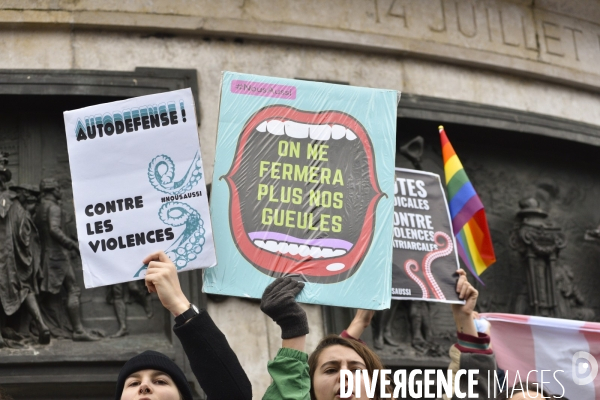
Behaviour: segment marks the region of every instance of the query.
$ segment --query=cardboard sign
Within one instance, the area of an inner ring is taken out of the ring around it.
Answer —
[[[294,276],[308,283],[299,298],[302,302],[374,309],[389,307],[391,280],[391,251],[397,92],[225,72],[223,76],[218,131],[216,160],[211,199],[212,218],[220,223],[214,228],[219,258],[218,266],[204,273],[204,291],[211,293],[260,298],[266,286],[278,276]]]
[[[392,298],[403,300],[423,300],[453,303],[463,303],[456,292],[456,285],[458,278],[456,274],[459,264],[445,193],[442,187],[439,175],[415,170],[396,168],[394,220]]]
[[[164,250],[180,271],[216,265],[216,260],[197,130],[193,96],[190,88],[171,92],[123,100],[65,112],[64,117],[72,180],[78,236],[86,288],[140,279],[145,276],[145,266],[140,262],[153,251]]]

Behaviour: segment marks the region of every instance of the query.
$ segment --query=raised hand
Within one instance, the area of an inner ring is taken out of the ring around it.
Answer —
[[[371,310],[357,309],[355,316],[346,330],[349,335],[356,339],[360,339],[360,337],[364,331],[370,324],[373,317],[376,311]]]
[[[460,269],[456,271],[459,276],[457,284],[456,290],[459,295],[459,299],[464,300],[466,304],[453,304],[452,307],[453,314],[457,329],[459,332],[475,336],[477,336],[477,331],[473,319],[473,315],[476,306],[478,295],[478,291],[468,282],[465,270]]]
[[[295,298],[304,287],[304,283],[288,278],[278,278],[267,287],[264,292],[261,301],[261,310],[275,321],[282,328],[282,339],[288,339],[305,335],[309,333],[307,317],[305,312],[296,301]]]
[[[150,293],[157,293],[162,305],[171,312],[174,316],[178,316],[190,307],[190,303],[182,291],[179,281],[176,267],[166,254],[162,250],[148,255],[142,262],[148,265],[145,280],[146,287]]]

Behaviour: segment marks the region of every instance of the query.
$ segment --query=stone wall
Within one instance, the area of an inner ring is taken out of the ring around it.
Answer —
[[[281,0],[228,0],[217,2],[184,0],[144,2],[98,1],[91,0],[71,1],[50,0],[30,2],[7,0],[0,3],[0,24],[7,26],[22,24],[67,28],[67,30],[97,28],[121,31],[130,30],[198,35],[221,35],[229,37],[259,38],[271,41],[301,43],[407,55],[475,66],[492,70],[505,69],[527,76],[535,76],[597,91],[600,84],[600,76],[596,67],[600,57],[600,6],[597,2],[558,0],[378,0],[345,0],[288,2]]]
[[[227,40],[208,37],[176,36],[170,37],[134,32],[112,32],[91,30],[57,31],[5,28],[1,32],[0,52],[8,56],[0,58],[0,68],[13,69],[64,69],[133,70],[137,67],[192,68],[197,69],[200,93],[200,139],[209,183],[211,181],[216,134],[220,71],[227,70],[274,76],[344,82],[352,85],[393,89],[409,93],[497,106],[555,116],[600,126],[600,98],[593,92],[570,86],[522,77],[508,72],[503,73],[428,60],[292,44],[278,44],[244,40]]]

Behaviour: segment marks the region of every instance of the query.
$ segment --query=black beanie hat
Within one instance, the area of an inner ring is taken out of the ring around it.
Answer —
[[[148,350],[134,357],[127,361],[120,371],[117,381],[115,400],[120,400],[126,379],[132,374],[138,371],[149,369],[158,370],[167,373],[174,382],[182,396],[182,400],[193,400],[192,394],[187,380],[181,369],[169,358],[163,354],[155,351]]]

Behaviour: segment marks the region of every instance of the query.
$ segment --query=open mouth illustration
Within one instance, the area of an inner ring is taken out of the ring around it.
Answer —
[[[239,140],[231,169],[225,177],[230,189],[230,228],[237,247],[245,258],[259,270],[271,276],[296,275],[307,282],[334,283],[348,278],[357,271],[369,248],[373,238],[376,206],[383,195],[376,179],[374,152],[368,135],[363,126],[352,116],[338,111],[310,112],[298,110],[287,106],[276,105],[262,108],[246,122]]]

